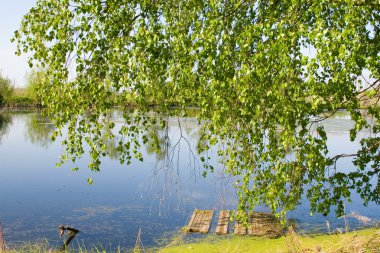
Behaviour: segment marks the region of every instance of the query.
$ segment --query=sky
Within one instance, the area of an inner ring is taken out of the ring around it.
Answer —
[[[13,84],[17,87],[24,87],[26,83],[25,77],[27,72],[30,72],[30,69],[28,65],[26,55],[16,56],[15,53],[16,45],[10,42],[10,40],[13,36],[15,30],[19,28],[23,15],[27,13],[30,8],[33,7],[37,0],[0,0],[0,72],[2,76],[11,79]]]

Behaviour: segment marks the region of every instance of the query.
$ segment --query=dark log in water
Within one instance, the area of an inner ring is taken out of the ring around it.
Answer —
[[[61,239],[65,232],[66,231],[68,231],[68,236],[66,240],[65,240],[63,245],[61,246],[60,250],[66,250],[71,241],[75,238],[76,234],[80,232],[77,229],[67,226],[60,225],[58,229],[59,229],[59,235]]]

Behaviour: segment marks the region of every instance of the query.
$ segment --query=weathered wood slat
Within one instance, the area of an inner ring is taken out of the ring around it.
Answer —
[[[248,227],[244,226],[244,224],[235,219],[234,234],[237,235],[247,235],[245,234],[256,236],[279,236],[282,232],[282,228],[279,221],[275,216],[270,213],[263,213],[253,212],[248,215]],[[187,232],[202,233],[207,233],[209,232],[213,216],[213,210],[201,210],[195,209],[191,217],[187,227]],[[218,222],[215,230],[216,234],[226,235],[228,232],[228,227],[230,216],[230,210],[221,210],[219,213]],[[243,214],[238,211],[237,215],[240,216]]]
[[[196,209],[193,213],[188,225],[188,232],[208,233],[211,223],[213,215],[213,211],[211,210],[200,210]]]
[[[198,210],[197,217],[196,221],[194,225],[194,232],[200,232],[202,225],[203,216],[203,212],[202,210]]]
[[[252,213],[251,213],[248,218],[248,222],[249,224],[247,230],[247,234],[250,235],[254,235],[255,231],[256,231],[260,228],[259,227],[257,223],[255,223],[255,220]]]
[[[187,228],[187,232],[190,232],[191,231],[191,227],[195,219],[196,215],[198,209],[195,209],[193,212],[193,213],[189,221]]]
[[[200,211],[201,210],[196,210],[195,218],[192,224],[191,223],[191,227],[190,232],[199,232],[200,222],[201,222],[202,214]]]
[[[200,231],[202,233],[208,233],[211,223],[213,215],[213,211],[211,210],[205,210],[202,217],[202,225]]]
[[[245,228],[243,224],[237,221],[236,220],[235,225],[234,234],[237,235],[246,235],[247,231],[247,230],[246,226]]]
[[[228,226],[229,222],[230,212],[229,210],[221,210],[219,214],[219,216],[217,225],[216,230],[216,234],[225,235],[228,233]]]
[[[234,234],[237,235],[246,235],[247,233],[247,229],[242,223],[235,219]],[[241,213],[242,212],[238,211],[237,216],[241,215]]]
[[[260,213],[254,212],[249,214],[249,218],[248,220],[249,224],[248,229],[248,234],[258,236],[269,235],[273,236],[280,235],[282,229],[281,228],[280,222],[273,214],[269,213]]]

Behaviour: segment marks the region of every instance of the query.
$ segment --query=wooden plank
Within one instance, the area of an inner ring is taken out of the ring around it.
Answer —
[[[195,218],[191,226],[190,232],[199,232],[201,219],[202,219],[202,214],[201,210],[196,210]]]
[[[200,232],[203,233],[208,233],[211,223],[213,216],[213,210],[206,210],[204,211],[203,212],[202,221],[202,225],[200,229]]]
[[[275,216],[270,213],[265,213],[253,212],[249,214],[249,218],[248,220],[249,224],[248,229],[248,234],[258,236],[269,235],[273,236],[278,235],[281,233],[281,226],[279,221]]]
[[[191,217],[187,226],[187,232],[191,232],[191,228],[195,218],[196,216],[197,210],[196,208],[193,212],[193,213]]]
[[[234,234],[237,235],[246,235],[247,231],[247,230],[246,226],[245,228],[243,224],[237,221],[235,223],[235,227]]]
[[[219,213],[217,225],[216,230],[215,229],[216,234],[222,234],[224,223],[225,225],[224,219],[223,219],[225,214],[224,211],[225,210],[221,210]]]
[[[228,226],[229,222],[230,212],[229,210],[221,210],[219,214],[218,222],[217,225],[216,230],[216,234],[222,235],[226,235],[228,232]]]
[[[187,231],[189,232],[202,233],[208,233],[211,223],[213,215],[213,211],[211,210],[201,210],[195,209],[192,216],[187,227],[188,227]]]
[[[235,219],[234,234],[237,235],[246,235],[247,233],[247,229],[242,223]],[[241,213],[242,212],[238,211],[237,215],[241,215]]]
[[[250,235],[255,235],[255,231],[259,230],[257,222],[255,222],[255,218],[254,213],[251,213],[248,218],[248,222],[249,224],[247,230],[247,234]]]
[[[202,210],[198,210],[196,220],[194,224],[194,227],[193,232],[200,232],[200,230],[202,226],[203,212]]]

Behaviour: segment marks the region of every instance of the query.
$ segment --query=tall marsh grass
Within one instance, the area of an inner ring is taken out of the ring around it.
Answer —
[[[3,234],[2,226],[0,222],[0,253],[6,252],[6,245],[5,240]]]

